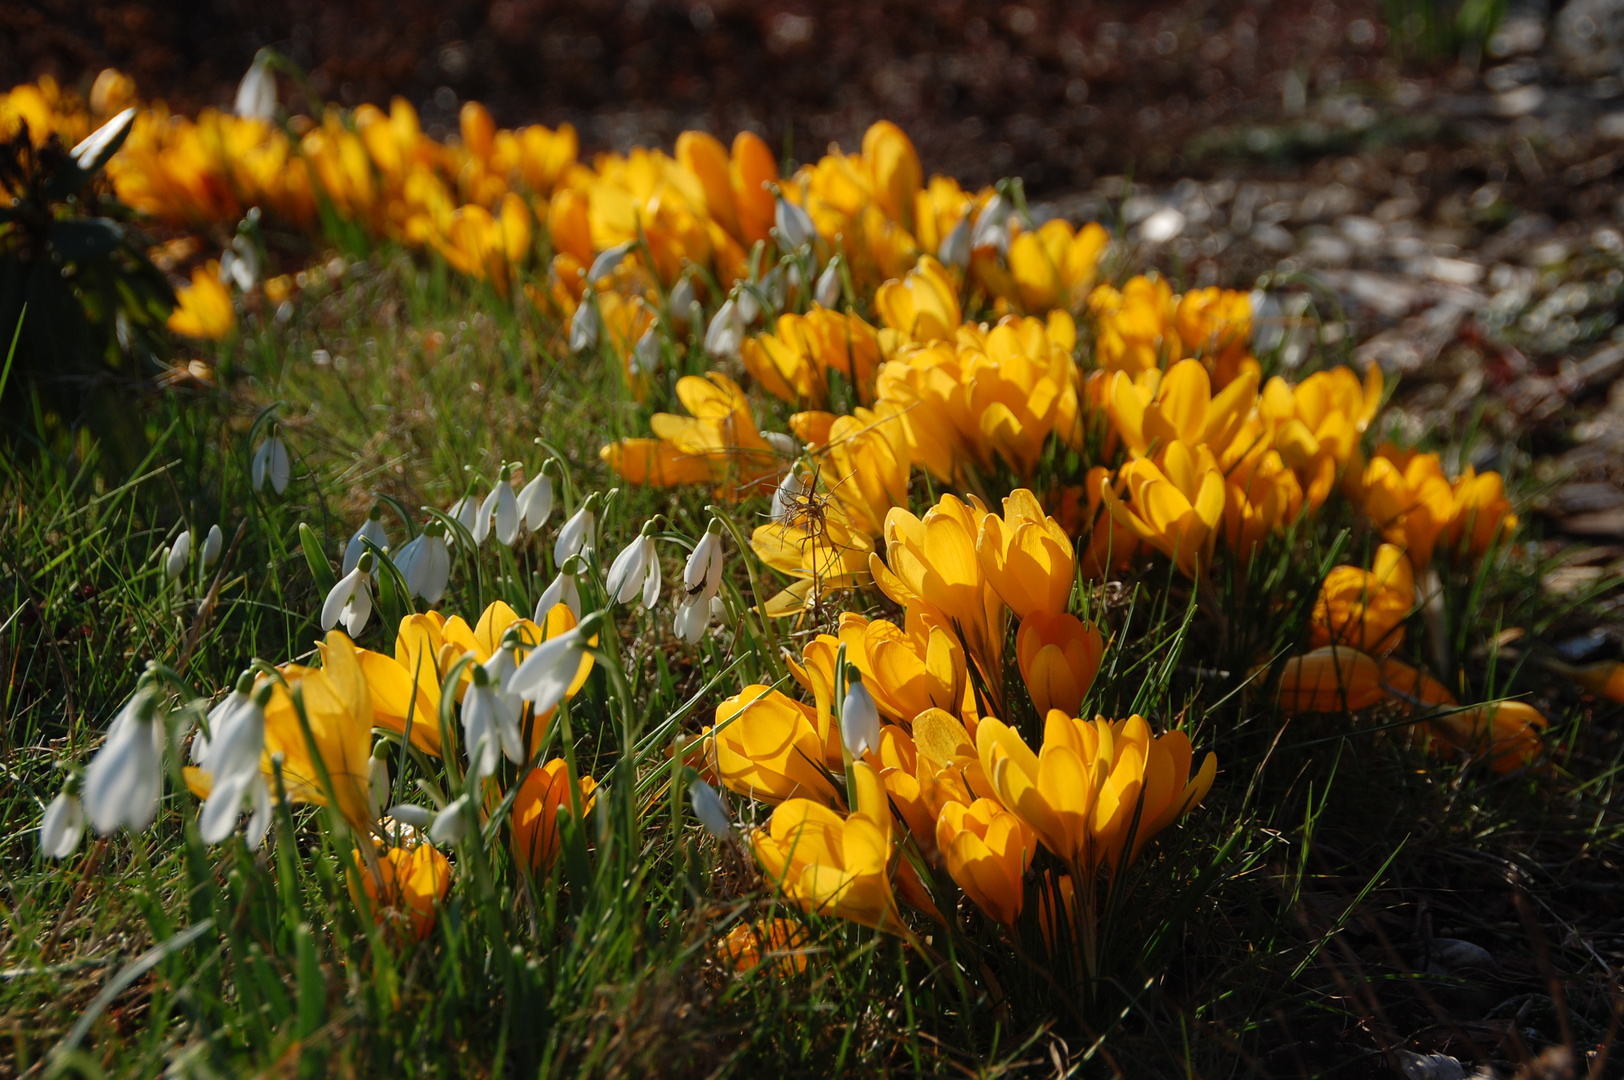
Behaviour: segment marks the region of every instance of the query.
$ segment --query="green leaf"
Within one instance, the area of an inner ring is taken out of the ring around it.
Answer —
[[[315,532],[308,524],[301,522],[298,528],[301,547],[318,589],[323,596],[336,585],[337,578],[322,548],[320,541]]]

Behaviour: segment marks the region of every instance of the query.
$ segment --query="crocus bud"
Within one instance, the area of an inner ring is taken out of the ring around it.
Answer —
[[[833,309],[841,298],[842,284],[839,267],[839,258],[832,259],[816,280],[813,297],[816,303],[825,308]]]
[[[792,253],[813,240],[816,235],[815,228],[811,218],[803,208],[779,197],[776,204],[775,215],[775,223],[778,234],[779,245],[786,254]]]
[[[704,828],[718,840],[726,840],[733,834],[733,827],[726,809],[717,791],[702,778],[695,778],[689,786],[689,795],[694,814]]]
[[[165,575],[168,580],[176,580],[184,573],[189,559],[192,543],[192,535],[190,531],[183,531],[177,538],[174,545],[169,550],[165,560]]]
[[[874,698],[863,683],[860,674],[855,667],[848,666],[848,690],[842,706],[841,719],[841,732],[844,745],[854,759],[862,757],[865,752],[878,750],[880,741],[880,717]]]

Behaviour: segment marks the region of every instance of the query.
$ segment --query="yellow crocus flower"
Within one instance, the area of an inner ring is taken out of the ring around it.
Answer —
[[[1104,639],[1097,628],[1067,613],[1053,613],[1036,609],[1022,619],[1016,641],[1018,667],[1039,716],[1056,709],[1071,715],[1076,713],[1098,673],[1104,648]]]
[[[1389,652],[1401,644],[1404,636],[1403,621],[1416,606],[1412,565],[1400,547],[1383,543],[1378,549],[1370,571],[1347,565],[1335,567],[1327,574],[1315,603],[1311,620],[1312,641],[1315,646],[1342,644],[1373,654]]]
[[[935,259],[927,255],[919,258],[917,265],[900,280],[886,281],[875,294],[875,306],[886,326],[915,341],[926,343],[938,340],[952,340],[962,320],[962,313],[955,284],[945,268]]]
[[[993,799],[981,798],[970,804],[950,803],[944,806],[936,828],[936,842],[950,875],[986,915],[1013,931],[1023,907],[1025,875],[1037,845],[1031,828]]]
[[[1072,542],[1057,521],[1047,515],[1031,490],[1020,487],[1004,500],[1004,516],[990,514],[982,519],[976,547],[982,569],[990,583],[1019,620],[1038,610],[1055,615],[1065,610],[1074,583],[1075,561]]]
[[[1187,577],[1198,578],[1210,559],[1225,507],[1225,488],[1222,475],[1206,446],[1198,446],[1193,453],[1183,442],[1174,440],[1160,454],[1160,463],[1141,457],[1123,467],[1131,499],[1123,501],[1108,484],[1101,487],[1101,494],[1114,520],[1146,542],[1169,556]]]
[[[193,270],[191,284],[177,290],[177,305],[169,317],[168,326],[174,332],[183,336],[202,339],[221,340],[228,336],[235,327],[235,316],[230,293],[219,279],[218,263],[211,261],[205,266]]]
[[[829,774],[843,765],[838,725],[825,723],[820,732],[818,712],[764,685],[750,685],[717,706],[715,726],[710,735],[718,779],[733,791],[763,801],[779,803],[793,799],[816,799],[823,805],[839,799]]]

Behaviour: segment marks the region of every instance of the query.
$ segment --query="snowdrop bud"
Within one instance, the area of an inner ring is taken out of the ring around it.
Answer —
[[[210,569],[218,561],[223,549],[223,533],[218,524],[212,524],[208,532],[202,550],[202,565],[205,570]]]
[[[367,519],[355,533],[347,544],[342,563],[342,572],[346,574],[355,568],[366,548],[364,541],[369,541],[380,549],[388,547],[387,537],[381,519],[383,511],[381,504],[374,504],[370,511]]]
[[[287,448],[274,430],[257,448],[251,464],[251,475],[252,487],[255,492],[262,492],[268,479],[274,492],[279,495],[285,492],[289,482],[291,469]]]
[[[688,321],[690,309],[698,300],[691,276],[683,276],[673,287],[668,298],[668,313],[673,320]]]
[[[69,154],[76,165],[85,172],[92,173],[102,168],[122,144],[136,117],[137,111],[133,106],[123,110],[73,147]]]
[[[571,321],[570,338],[569,346],[572,352],[584,352],[596,347],[601,331],[601,317],[596,304],[588,296],[577,309]]]
[[[937,256],[942,264],[963,269],[968,267],[972,250],[970,214],[966,212],[942,240],[939,246]]]
[[[395,804],[386,811],[386,816],[395,821],[415,829],[426,829],[434,822],[436,814],[425,807],[413,804]]]
[[[436,844],[451,844],[459,842],[467,835],[467,817],[465,810],[469,800],[466,792],[450,803],[436,815],[428,831],[429,839]]]
[[[169,550],[165,560],[165,574],[167,579],[172,581],[179,578],[185,571],[189,558],[192,541],[192,535],[190,531],[183,531],[178,537],[173,547]]]
[[[257,57],[241,81],[235,98],[234,111],[241,118],[268,122],[274,119],[277,102],[277,90],[275,78],[262,58]]]
[[[811,492],[810,482],[799,475],[792,467],[786,474],[775,491],[771,507],[771,519],[775,524],[786,526],[791,525],[801,511],[802,504]]]
[[[799,452],[799,445],[794,436],[788,433],[766,431],[760,433],[766,442],[780,455],[793,456]]]
[[[840,300],[842,291],[842,283],[839,268],[839,258],[832,259],[819,276],[814,286],[814,299],[816,303],[825,308],[833,309]]]
[[[590,494],[577,511],[563,526],[555,543],[554,554],[554,563],[561,566],[569,556],[579,554],[586,548],[593,545],[593,530],[595,523],[595,512],[598,496],[596,492]]]
[[[660,341],[655,326],[651,324],[640,337],[633,349],[630,360],[630,369],[633,374],[643,374],[652,373],[657,367],[660,355]]]
[[[41,850],[48,858],[60,860],[72,854],[79,844],[85,826],[85,814],[78,795],[72,790],[74,785],[70,782],[53,800],[47,808],[39,829]]]
[[[374,561],[371,552],[364,552],[354,569],[336,583],[325,598],[320,618],[323,631],[330,631],[342,620],[350,637],[357,637],[364,628],[372,610],[371,585],[370,576]]]
[[[689,785],[689,795],[694,814],[704,828],[718,840],[727,840],[734,830],[726,808],[717,791],[703,779],[697,778]]]
[[[488,529],[494,516],[495,533],[497,541],[510,548],[517,538],[520,520],[516,497],[511,485],[511,465],[503,464],[498,480],[479,511],[478,524],[483,529]],[[476,541],[482,543],[484,538],[476,532]]]
[[[370,814],[375,821],[381,817],[382,800],[391,793],[391,780],[386,757],[379,754],[387,754],[387,743],[380,743],[368,761],[368,778],[367,801]]]
[[[1009,236],[1006,224],[1013,211],[1007,200],[1000,194],[995,194],[982,209],[975,222],[971,238],[971,250],[994,248],[1001,255],[1008,254]]]
[[[876,704],[871,694],[863,684],[860,674],[855,667],[848,666],[848,691],[842,706],[841,719],[841,732],[844,745],[853,758],[861,758],[865,752],[878,750],[880,739],[880,719]]]
[[[812,241],[816,234],[814,225],[811,218],[803,208],[779,197],[776,204],[775,215],[775,223],[778,233],[779,244],[786,254],[791,253]]]
[[[721,306],[711,320],[705,336],[704,346],[707,352],[716,357],[726,359],[735,359],[740,356],[745,330],[745,321],[740,315],[738,302],[729,297]]]
[[[162,720],[156,717],[158,698],[144,686],[123,707],[110,726],[106,741],[85,769],[82,799],[87,817],[99,833],[106,835],[121,827],[136,831],[147,829],[157,815],[162,789],[162,754],[164,732]]]
[[[736,313],[742,328],[754,324],[761,313],[761,304],[755,289],[742,287],[738,290],[737,297]]]
[[[525,526],[531,533],[539,533],[550,516],[553,506],[554,496],[552,482],[546,471],[548,466],[544,463],[540,472],[526,484],[517,497],[516,504]]]
[[[564,562],[559,572],[540,597],[532,620],[539,624],[544,624],[548,613],[556,606],[561,603],[568,607],[578,621],[581,615],[581,604],[578,588],[577,575],[582,565],[579,556],[572,556]]]
[[[587,277],[588,283],[593,286],[602,278],[612,273],[624,259],[634,246],[632,241],[626,241],[609,248],[598,254],[588,270]]]

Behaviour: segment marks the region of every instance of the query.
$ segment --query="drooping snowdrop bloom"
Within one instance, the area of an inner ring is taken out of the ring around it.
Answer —
[[[775,223],[778,233],[779,244],[786,254],[792,253],[813,240],[816,235],[814,224],[806,210],[779,196],[775,210]]]
[[[208,770],[212,742],[229,722],[231,715],[237,710],[250,704],[255,678],[253,670],[245,670],[239,677],[232,691],[209,709],[205,729],[198,731],[192,741],[190,753],[191,764]]]
[[[505,546],[511,547],[517,538],[520,522],[517,500],[511,484],[511,465],[504,463],[501,467],[497,481],[477,512],[474,527],[470,530],[476,543],[482,545],[494,522],[494,532],[497,540]]]
[[[552,480],[547,472],[548,463],[544,463],[540,471],[521,490],[516,499],[516,506],[525,528],[532,533],[539,533],[549,518],[553,509],[554,495]]]
[[[212,524],[208,532],[201,553],[203,570],[207,570],[213,567],[220,557],[223,550],[223,532],[218,524]]]
[[[351,639],[357,637],[364,628],[372,612],[371,576],[374,560],[371,552],[364,552],[354,569],[340,578],[330,591],[324,601],[320,621],[323,631],[331,631],[341,620]]]
[[[431,604],[437,603],[443,596],[449,581],[450,555],[444,533],[444,526],[436,521],[428,524],[418,536],[407,542],[392,559],[406,582],[409,592]]]
[[[183,531],[177,538],[165,557],[164,567],[166,579],[172,581],[181,577],[187,567],[192,545],[192,535],[190,531]]]
[[[569,346],[572,352],[584,352],[592,349],[597,345],[601,332],[602,324],[601,315],[596,304],[589,294],[577,309],[571,321]]]
[[[508,691],[519,698],[532,703],[536,714],[542,714],[555,707],[565,696],[580,667],[580,663],[592,637],[596,634],[601,617],[595,612],[577,626],[544,642],[532,649],[508,680]]]
[[[974,224],[971,236],[971,251],[993,248],[1002,256],[1007,256],[1010,240],[1007,222],[1014,210],[1002,194],[995,194],[982,209]]]
[[[612,273],[634,247],[634,241],[624,241],[602,251],[596,256],[587,273],[588,285],[594,285],[602,278]]]
[[[222,253],[219,266],[219,279],[223,284],[234,285],[242,292],[251,291],[259,281],[260,265],[258,250],[247,236],[239,234]]]
[[[741,284],[737,292],[736,312],[742,331],[755,323],[762,310],[760,298],[758,294],[758,288],[753,288],[746,282]]]
[[[628,603],[641,592],[641,601],[645,609],[652,609],[657,601],[661,586],[661,573],[653,536],[655,523],[651,520],[643,528],[640,534],[620,552],[610,567],[605,583],[608,594],[615,603]]]
[[[720,537],[720,523],[713,519],[706,532],[696,545],[685,565],[683,578],[684,590],[674,622],[674,633],[691,645],[698,644],[710,622],[713,601],[718,594],[723,568],[723,555]]]
[[[389,806],[385,816],[408,827],[421,830],[429,828],[437,815],[427,808],[419,805],[402,803]]]
[[[657,368],[660,355],[660,340],[655,325],[651,324],[643,333],[632,350],[629,365],[632,374],[650,374]]]
[[[578,574],[585,568],[579,556],[572,556],[564,561],[557,575],[542,593],[536,608],[533,621],[543,624],[549,611],[560,603],[566,605],[578,621],[581,615],[581,604],[578,586]]]
[[[711,613],[709,604],[685,600],[680,603],[674,618],[673,627],[674,633],[689,645],[698,645],[710,623]]]
[[[797,470],[792,467],[785,475],[775,491],[772,500],[770,513],[772,522],[782,526],[793,525],[801,513],[803,506],[812,489],[809,479],[798,474]]]
[[[765,441],[778,453],[785,456],[793,456],[799,452],[799,444],[793,435],[785,432],[764,431],[760,433]]]
[[[862,681],[860,673],[855,667],[848,666],[848,690],[842,705],[841,720],[841,734],[844,745],[854,759],[859,759],[868,751],[878,751],[880,740],[880,718],[875,700]]]
[[[690,318],[690,309],[698,302],[691,275],[679,279],[672,289],[668,297],[668,311],[671,318],[676,321],[687,322]]]
[[[467,530],[470,534],[474,534],[481,502],[472,495],[467,495],[452,506],[448,514]],[[480,542],[476,537],[476,543]]]
[[[82,803],[77,793],[77,780],[70,780],[47,807],[39,829],[41,851],[49,858],[59,860],[71,855],[81,840],[85,823],[85,815]]]
[[[690,801],[696,817],[707,832],[720,840],[726,840],[733,834],[733,828],[727,810],[715,788],[701,778],[695,778],[689,786]]]
[[[233,110],[240,118],[267,121],[274,119],[277,102],[277,90],[275,78],[264,58],[260,56],[255,59],[239,84]]]
[[[265,706],[272,690],[268,683],[243,704],[239,704],[221,717],[219,725],[213,728],[207,755],[207,768],[211,775],[211,790],[200,811],[199,828],[204,843],[213,845],[223,841],[234,830],[245,800],[253,806],[246,837],[249,849],[257,849],[268,829],[271,809],[269,790],[260,767],[265,741]]]
[[[839,257],[832,259],[816,280],[813,297],[816,303],[825,308],[833,309],[839,302],[842,292],[842,283],[839,268]]]
[[[468,829],[466,808],[469,801],[469,796],[465,793],[450,803],[436,815],[428,831],[429,839],[436,844],[452,844],[461,841],[467,834]]]
[[[937,258],[944,265],[953,266],[963,270],[968,267],[972,250],[970,214],[967,212],[942,240],[938,249]]]
[[[473,681],[466,691],[461,710],[471,780],[476,782],[495,773],[501,755],[506,754],[513,762],[521,761],[523,753],[518,723],[523,704],[507,692],[501,682],[494,678],[488,663],[474,665],[472,669]],[[510,681],[512,672],[508,671],[503,681]],[[498,657],[508,649],[498,651]]]
[[[158,717],[158,696],[143,684],[119,712],[110,726],[107,739],[85,770],[83,790],[84,811],[99,834],[106,835],[122,827],[136,832],[146,829],[156,817],[162,790],[162,752],[165,735],[162,718]]]
[[[556,541],[553,554],[555,564],[561,566],[571,555],[578,555],[586,548],[593,545],[594,538],[595,512],[598,496],[595,492],[588,496],[581,506],[562,527]]]
[[[262,492],[268,479],[272,489],[278,495],[285,493],[290,479],[291,471],[289,455],[285,444],[274,428],[256,450],[251,465],[251,478],[253,491]]]
[[[729,297],[718,309],[707,328],[704,344],[706,351],[717,358],[735,359],[740,356],[746,323],[739,310],[739,302]]]
[[[342,564],[342,573],[347,574],[355,568],[364,552],[368,541],[380,549],[388,548],[388,539],[381,520],[383,511],[381,504],[374,504],[365,522],[359,527],[346,546]]]

